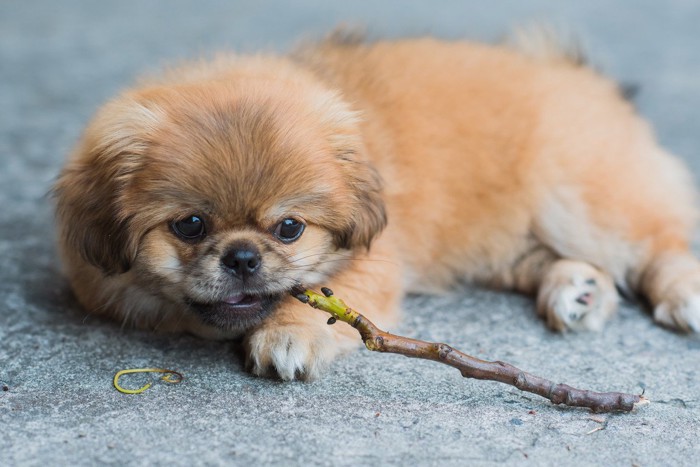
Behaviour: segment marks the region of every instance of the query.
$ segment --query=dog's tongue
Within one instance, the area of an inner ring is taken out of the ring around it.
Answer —
[[[232,305],[236,305],[242,301],[246,298],[246,294],[233,294],[235,295],[231,295],[224,300],[224,302]]]

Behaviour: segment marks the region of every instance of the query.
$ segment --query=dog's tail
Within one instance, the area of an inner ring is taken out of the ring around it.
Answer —
[[[546,24],[535,23],[524,25],[514,28],[504,42],[510,48],[534,60],[550,63],[564,63],[575,66],[589,66],[589,61],[584,46],[578,38],[571,32]]]
[[[569,30],[542,23],[531,23],[514,28],[504,41],[505,45],[515,51],[533,60],[546,63],[561,64],[577,67],[587,67],[603,75],[598,67],[592,64],[587,53],[586,49],[579,38]],[[618,86],[621,97],[628,101],[633,102],[641,87],[635,82],[619,82]]]

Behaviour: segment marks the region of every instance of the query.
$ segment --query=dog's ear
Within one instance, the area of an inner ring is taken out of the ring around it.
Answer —
[[[64,250],[78,253],[85,261],[99,268],[106,274],[127,272],[136,256],[140,237],[138,228],[131,223],[134,215],[126,201],[133,177],[143,163],[143,156],[148,146],[148,135],[157,125],[158,115],[131,99],[122,98],[107,104],[96,116],[86,130],[71,159],[58,178],[52,193],[56,200],[60,240]]]
[[[384,228],[387,222],[386,208],[383,198],[383,182],[379,174],[368,159],[361,131],[361,114],[353,109],[336,93],[328,92],[322,97],[314,100],[319,105],[318,112],[324,119],[323,123],[327,131],[328,139],[335,161],[339,164],[342,181],[348,189],[349,196],[343,199],[343,204],[350,207],[349,212],[345,212],[342,219],[336,219],[335,243],[338,248],[348,249],[363,248],[369,249],[373,240]]]
[[[377,170],[357,152],[347,152],[338,156],[340,163],[343,168],[344,178],[350,189],[352,196],[351,204],[354,208],[346,226],[336,236],[336,247],[348,249],[363,248],[369,249],[374,238],[383,230],[387,223],[386,207],[383,198],[383,182]]]

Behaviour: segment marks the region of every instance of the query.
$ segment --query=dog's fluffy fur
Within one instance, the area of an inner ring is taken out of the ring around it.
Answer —
[[[105,105],[94,118],[55,186],[61,248],[70,281],[81,303],[89,310],[138,326],[221,338],[245,333],[249,364],[257,375],[273,370],[284,379],[315,377],[336,355],[360,342],[349,326],[326,326],[326,317],[287,295],[295,285],[326,285],[382,326],[396,321],[401,297],[407,291],[440,290],[461,279],[535,295],[539,314],[557,331],[599,329],[614,312],[618,299],[616,286],[648,298],[658,323],[683,330],[700,331],[700,263],[689,253],[689,236],[696,217],[691,176],[681,163],[657,145],[650,129],[622,97],[617,85],[581,64],[580,57],[546,41],[520,41],[520,46],[493,46],[423,39],[369,43],[337,36],[288,56],[229,56],[176,68],[141,83]],[[240,277],[223,258],[241,245],[258,255],[253,275]],[[173,223],[194,215],[205,222],[206,234],[193,240],[179,238]],[[277,234],[281,220],[292,218],[307,226],[298,241],[283,242]]]

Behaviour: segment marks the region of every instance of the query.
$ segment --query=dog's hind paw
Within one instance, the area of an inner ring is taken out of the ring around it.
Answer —
[[[686,332],[700,332],[700,291],[693,290],[693,288],[679,288],[654,308],[654,317],[655,321],[664,326]]]
[[[611,277],[589,264],[582,262],[567,260],[558,260],[546,274],[538,292],[537,303],[538,313],[546,319],[548,326],[557,331],[575,330],[601,330],[606,320],[614,313],[618,303],[618,296]]]

